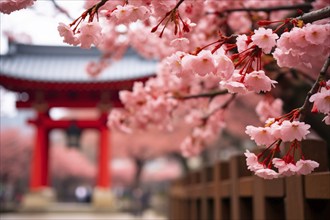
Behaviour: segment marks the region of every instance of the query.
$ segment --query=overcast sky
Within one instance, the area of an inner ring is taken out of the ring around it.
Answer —
[[[8,32],[8,31],[17,35],[22,34],[26,34],[32,37],[32,44],[42,44],[63,45],[62,40],[57,31],[57,28],[59,21],[68,24],[73,21],[69,19],[63,14],[58,12],[50,0],[37,0],[32,8],[25,9],[13,12],[9,15],[0,14],[1,30],[2,37],[1,40],[1,49],[3,50],[5,46],[5,41],[3,38],[3,32]],[[68,10],[71,16],[75,18],[79,16],[83,11],[82,5],[83,7],[84,0],[56,0],[56,2],[64,8]]]
[[[14,12],[9,15],[0,14],[0,28],[1,32],[0,47],[0,53],[5,55],[7,48],[7,41],[5,36],[4,38],[4,32],[10,32],[17,36],[21,36],[25,34],[31,37],[33,44],[46,45],[65,45],[62,40],[57,31],[58,22],[62,22],[68,24],[73,21],[63,14],[58,12],[54,7],[53,3],[49,0],[37,0],[33,7]],[[0,116],[12,117],[16,117],[15,102],[15,97],[14,93],[9,92],[0,87]],[[70,15],[75,18],[80,16],[83,11],[84,0],[56,0],[57,3],[64,8],[69,11]]]

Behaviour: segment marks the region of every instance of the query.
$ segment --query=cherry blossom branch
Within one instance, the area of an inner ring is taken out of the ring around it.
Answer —
[[[203,121],[204,119],[205,121],[211,116],[218,111],[221,110],[228,108],[228,107],[235,99],[237,95],[236,92],[235,94],[231,94],[231,97],[223,104],[214,109],[212,110],[214,111],[212,111],[203,117]]]
[[[174,98],[183,100],[197,98],[214,98],[216,96],[221,95],[228,94],[228,91],[226,90],[219,90],[221,91],[216,91],[208,93],[203,93],[194,95],[182,96],[179,94],[180,95],[175,95]]]
[[[210,12],[210,14],[215,14],[215,13],[219,14],[223,13],[240,12],[270,12],[284,10],[294,10],[298,9],[305,10],[310,10],[312,7],[310,3],[301,3],[303,4],[299,4],[288,6],[284,6],[270,7],[252,8],[236,8],[224,10],[224,11],[220,13],[218,12]]]
[[[325,62],[321,70],[317,79],[313,85],[309,92],[308,92],[303,105],[299,108],[300,116],[299,120],[303,121],[307,114],[307,113],[311,111],[313,104],[309,101],[310,97],[318,91],[320,87],[320,82],[324,81],[327,70],[330,64],[330,55]]]
[[[167,12],[165,15],[156,26],[152,28],[151,32],[153,33],[157,31],[158,27],[163,23],[166,18],[168,19],[166,20],[163,28],[159,36],[161,38],[163,34],[165,29],[169,23],[171,21],[175,23],[175,28],[174,32],[176,36],[177,28],[177,21],[175,21],[176,17],[180,19],[183,25],[183,30],[189,32],[189,28],[185,22],[182,19],[179,14],[176,13],[179,6],[186,0],[180,0],[174,7],[174,8]]]
[[[56,2],[56,0],[51,0],[51,3],[52,1],[54,7],[60,12],[66,15],[69,19],[73,20],[75,18],[71,17],[71,16],[66,9],[65,9]]]
[[[175,6],[173,9],[174,10],[178,9],[178,7],[186,0],[180,0]]]
[[[327,7],[314,11],[307,13],[303,14],[303,15],[296,18],[296,19],[301,20],[305,23],[310,23],[315,21],[324,19],[330,17],[330,6],[327,6]]]
[[[72,26],[76,24],[77,22],[77,25],[75,29],[73,30],[75,30],[82,20],[83,21],[86,17],[88,14],[89,16],[89,22],[92,22],[94,17],[95,13],[98,14],[98,10],[109,0],[102,0],[100,1],[88,9],[84,12],[83,12],[81,16],[80,16],[69,25]]]

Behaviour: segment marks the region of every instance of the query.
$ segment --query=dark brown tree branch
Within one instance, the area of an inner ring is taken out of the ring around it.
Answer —
[[[67,16],[67,17],[72,20],[75,18],[71,17],[71,16],[68,11],[61,6],[55,1],[57,0],[51,0],[51,3],[52,1],[54,7],[60,12]]]
[[[310,112],[312,108],[313,105],[314,104],[309,101],[310,97],[318,91],[320,87],[320,81],[321,83],[324,79],[325,81],[325,76],[327,72],[327,70],[330,64],[330,57],[328,57],[323,66],[317,79],[313,85],[309,92],[308,92],[303,105],[304,106],[300,107],[300,115],[299,120],[303,121],[305,118],[308,112]]]
[[[226,90],[219,90],[221,91],[216,91],[208,93],[204,93],[193,95],[183,96],[179,95],[175,95],[174,98],[183,100],[197,98],[212,98],[216,96],[221,95],[228,94],[228,91]]]
[[[319,20],[325,19],[330,17],[330,6],[327,6],[327,7],[314,11],[304,14],[303,15],[296,18],[296,19],[301,20],[305,23],[310,23]]]
[[[219,14],[223,13],[240,12],[270,12],[284,10],[295,10],[299,9],[305,11],[312,9],[312,7],[310,3],[301,3],[303,4],[299,4],[287,6],[266,7],[256,8],[236,8],[224,10],[223,12],[219,12]]]

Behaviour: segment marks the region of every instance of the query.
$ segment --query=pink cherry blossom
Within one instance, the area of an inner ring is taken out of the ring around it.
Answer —
[[[326,40],[329,35],[328,31],[324,25],[313,25],[307,24],[305,28],[305,36],[306,40],[313,44],[321,44],[326,41]]]
[[[143,83],[141,82],[135,82],[133,86],[133,92],[125,90],[119,92],[119,96],[121,101],[122,101],[126,108],[131,109],[137,108],[135,107],[138,106],[145,104],[147,100],[146,93],[146,92],[143,88]]]
[[[125,125],[125,121],[127,118],[127,116],[124,111],[122,111],[118,109],[113,109],[110,113],[108,117],[108,121],[107,123],[108,127],[117,129],[125,133],[132,133],[132,130],[128,127]]]
[[[178,52],[177,52],[168,57],[164,60],[164,63],[166,63],[166,67],[168,67],[172,74],[176,75],[179,77],[191,77],[191,75],[189,71],[183,71],[182,64],[182,57],[187,54],[180,51]]]
[[[116,21],[121,24],[126,24],[137,21],[138,20],[142,20],[142,21],[148,18],[150,11],[144,6],[139,6],[139,7],[132,5],[131,5],[128,4],[123,6],[119,5],[117,7],[111,14],[111,18],[112,17],[116,18]]]
[[[301,141],[302,139],[306,139],[306,135],[311,132],[309,130],[309,129],[311,126],[307,124],[303,123],[305,122],[293,121],[291,122],[287,120],[286,120],[282,122],[280,130],[281,139],[284,141],[288,141],[288,142],[296,140]]]
[[[216,55],[217,66],[216,70],[215,75],[220,77],[223,80],[229,80],[232,76],[235,68],[233,63],[231,59],[228,56],[221,54],[217,56]]]
[[[297,161],[296,166],[296,170],[297,174],[306,175],[311,173],[315,168],[319,167],[319,163],[316,162],[311,160],[306,160],[300,159],[302,160]]]
[[[270,91],[273,86],[274,88],[274,84],[277,83],[276,81],[272,80],[267,76],[263,70],[258,70],[260,71],[254,71],[248,74],[247,75],[244,82],[248,90],[254,91],[258,93],[262,91],[265,92]]]
[[[185,51],[187,47],[188,48],[190,47],[188,47],[190,42],[189,39],[183,37],[181,38],[177,38],[171,41],[170,45],[180,51]]]
[[[243,34],[244,35],[238,35],[238,38],[237,36],[236,41],[237,49],[239,53],[246,50],[248,48],[248,44],[247,43],[248,39],[247,35]]]
[[[253,140],[255,141],[257,145],[269,145],[273,143],[276,139],[272,134],[272,130],[271,127],[255,127],[250,125],[246,127],[246,131],[244,132],[250,136],[251,140]]]
[[[102,40],[102,35],[101,31],[102,29],[99,23],[100,22],[93,21],[95,22],[83,22],[80,28],[80,33],[78,37],[81,43],[81,48],[89,49],[92,45],[93,44],[97,46]]]
[[[288,39],[283,41],[278,42],[278,45],[282,46],[281,43],[282,44],[289,43],[289,42],[295,46],[302,48],[304,48],[310,45],[310,43],[306,38],[306,33],[305,29],[301,30],[303,29],[296,27],[289,32],[291,33],[286,33],[287,38]],[[292,47],[289,45],[283,45],[283,46],[290,47]],[[283,36],[282,34],[281,38],[281,40]],[[299,42],[299,44],[295,43],[298,42]]]
[[[275,158],[272,161],[274,167],[278,168],[278,172],[280,175],[281,176],[291,176],[295,174],[296,172],[296,166],[294,164],[290,163],[286,163],[283,159]]]
[[[289,32],[282,34],[280,38],[277,42],[277,47],[273,54],[274,58],[277,60],[277,64],[281,67],[285,67],[294,68],[316,77],[323,65],[324,60],[329,56],[330,50],[330,46],[327,40],[330,37],[329,24],[321,25],[314,24],[310,24],[302,28],[294,28]],[[318,42],[318,44],[314,43]]]
[[[133,6],[131,5],[123,5],[125,6],[118,5],[115,10],[111,13],[111,17],[114,17],[120,22],[128,23],[129,21],[129,19],[132,9]]]
[[[219,134],[225,125],[225,112],[229,112],[234,104],[227,104],[238,100],[231,93],[239,94],[269,92],[277,82],[268,76],[278,77],[283,75],[285,79],[293,79],[288,69],[279,70],[267,54],[275,48],[273,55],[279,66],[298,69],[297,74],[304,74],[296,77],[299,82],[306,78],[316,78],[330,52],[328,41],[330,28],[329,23],[323,25],[317,24],[289,25],[286,32],[281,34],[280,40],[275,30],[283,22],[273,22],[271,29],[263,28],[253,30],[252,24],[256,22],[253,18],[282,21],[293,23],[297,20],[284,20],[288,15],[282,11],[266,13],[262,12],[225,12],[234,8],[254,8],[297,4],[304,0],[270,1],[219,1],[139,0],[102,2],[101,9],[91,7],[99,1],[91,0],[87,10],[69,26],[60,24],[58,29],[65,42],[87,48],[95,45],[108,57],[114,58],[113,54],[119,51],[122,56],[128,47],[132,47],[143,57],[159,61],[155,76],[138,83],[134,83],[132,91],[121,91],[119,96],[124,106],[122,110],[114,110],[110,113],[108,125],[115,129],[128,133],[137,130],[146,130],[159,129],[167,131],[174,129],[177,122],[190,126],[180,146],[183,156],[194,156],[201,153]],[[292,149],[301,147],[298,141],[304,140],[309,132],[310,125],[297,121],[297,112],[293,111],[282,116],[282,100],[269,97],[267,93],[264,100],[259,103],[256,110],[262,121],[267,120],[264,127],[247,126],[245,131],[257,145],[267,145],[270,149],[262,152],[258,156],[248,151],[245,153],[248,169],[254,172],[261,177],[269,179],[297,174],[297,169],[301,173],[309,173],[305,170],[312,170],[307,162],[295,162]],[[327,115],[324,121],[330,123],[327,101],[328,87],[320,83],[323,88],[310,98],[316,108]],[[282,159],[273,157],[279,150],[284,151],[280,143],[293,141],[289,150]],[[91,74],[99,73],[103,67],[92,63],[87,68]],[[248,96],[248,103],[253,107],[260,99],[253,99]],[[227,90],[229,94],[213,97],[213,94],[223,90]],[[279,87],[272,95],[281,96]],[[239,112],[236,119],[242,117]],[[193,98],[202,94],[201,98]],[[236,46],[234,41],[236,36]]]
[[[185,115],[185,117],[184,118],[186,123],[190,125],[197,126],[201,126],[203,122],[202,117],[203,119],[203,114],[200,110],[199,112],[196,108],[196,110],[193,110],[188,113],[190,114]]]
[[[272,101],[266,98],[266,99],[261,100],[256,107],[256,111],[259,117],[260,121],[264,122],[265,121],[269,118],[274,118],[279,117],[282,113],[283,100],[279,99],[278,98]]]
[[[228,24],[231,28],[234,31],[238,33],[244,33],[248,32],[252,24],[251,19],[249,19],[249,14],[245,12],[232,12],[234,13],[230,13],[228,17]]]
[[[263,168],[265,169],[260,169],[255,172],[255,176],[256,175],[262,178],[267,179],[274,179],[279,177],[279,174],[273,170],[268,168]]]
[[[264,53],[266,54],[270,53],[272,48],[276,45],[276,39],[278,39],[279,38],[277,34],[272,32],[274,31],[271,29],[266,29],[261,27],[257,30],[255,30],[253,36],[252,34],[251,39],[255,45],[256,45],[263,50]]]
[[[202,148],[200,144],[192,139],[191,137],[188,137],[184,139],[180,146],[182,154],[185,157],[192,157],[197,155],[201,152]]]
[[[87,73],[92,77],[95,77],[99,75],[108,65],[109,64],[103,61],[97,62],[92,61],[87,64],[86,69]]]
[[[115,9],[117,5],[123,5],[125,4],[125,0],[110,0],[112,1],[108,1],[99,9],[102,10],[106,10],[113,11]],[[92,7],[100,1],[98,0],[86,0],[84,6],[85,9],[88,9]]]
[[[276,120],[274,118],[271,118],[267,119],[265,123],[267,124],[271,124],[271,134],[275,137],[273,138],[280,139],[281,139],[281,130],[282,128],[278,121],[274,121]]]
[[[151,1],[151,5],[153,6],[154,11],[154,15],[157,17],[161,17],[163,16],[175,6],[176,2],[176,1],[159,0],[157,1]]]
[[[322,87],[320,91],[311,96],[309,100],[310,102],[314,102],[314,103],[316,106],[318,111],[323,113],[325,114],[329,114],[330,112],[330,89],[328,89],[324,87]]]
[[[183,57],[182,61],[182,65],[185,70],[190,70],[195,73],[201,76],[205,76],[207,74],[216,72],[215,71],[215,61],[213,56],[211,52],[207,50],[202,50],[197,56],[191,55],[187,55]]]
[[[248,91],[243,83],[238,82],[234,81],[221,81],[220,84],[222,86],[226,89],[227,89],[229,93],[235,93],[242,94],[246,94]]]
[[[246,163],[247,165],[249,170],[254,172],[255,171],[259,170],[264,168],[264,166],[258,162],[258,158],[257,157],[254,153],[250,153],[247,149],[246,152],[244,154],[246,157]]]
[[[28,7],[33,5],[35,1],[36,0],[1,0],[0,3],[0,12],[5,14],[9,14],[13,12],[14,11],[20,10]]]
[[[68,44],[76,46],[77,45],[80,43],[79,40],[74,34],[70,27],[66,25],[63,23],[59,23],[58,29],[57,27],[59,33],[61,37],[64,37],[63,42],[68,43]]]

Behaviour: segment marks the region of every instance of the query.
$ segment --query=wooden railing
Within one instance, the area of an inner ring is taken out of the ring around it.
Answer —
[[[206,167],[201,170],[190,173],[183,178],[173,182],[170,189],[170,220],[224,220],[231,219],[236,220],[251,219],[258,220],[269,219],[280,220],[284,219],[291,220],[302,220],[313,219],[317,220],[330,219],[330,174],[328,167],[328,161],[327,148],[324,142],[312,140],[303,141],[303,151],[306,157],[318,161],[320,165],[313,174],[305,176],[295,176],[270,180],[265,180],[254,175],[246,169],[245,157],[242,155],[233,156],[229,161],[221,161],[211,166]]]

